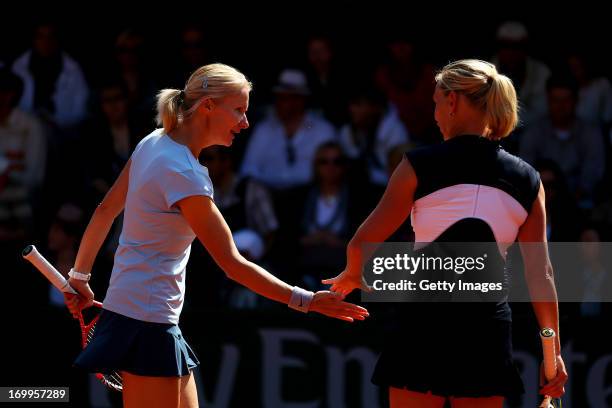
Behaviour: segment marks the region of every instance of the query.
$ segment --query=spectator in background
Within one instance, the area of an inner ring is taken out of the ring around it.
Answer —
[[[97,153],[88,158],[86,170],[89,175],[90,188],[92,193],[92,204],[97,205],[102,199],[118,176],[138,142],[141,135],[150,131],[153,123],[147,126],[145,119],[129,111],[128,92],[126,86],[119,78],[115,80],[109,80],[99,88],[96,115],[85,125],[82,133],[83,137],[81,142]]]
[[[545,115],[547,110],[547,102],[546,83],[550,75],[550,69],[544,64],[528,55],[528,31],[523,23],[515,21],[506,21],[498,27],[497,34],[498,50],[492,61],[500,72],[510,78],[516,88],[521,109],[520,114],[520,125],[527,126]]]
[[[535,168],[539,172],[542,184],[545,190],[546,202],[546,226],[547,240],[551,242],[575,242],[578,238],[578,231],[577,226],[579,223],[581,215],[574,198],[569,191],[565,177],[560,167],[555,161],[549,160],[541,160],[536,163]]]
[[[560,167],[567,179],[570,191],[576,198],[581,208],[592,208],[594,192],[604,173],[605,167],[605,150],[604,141],[600,128],[587,123],[576,117],[576,105],[578,93],[577,85],[568,74],[550,77],[547,86],[549,112],[548,116],[530,125],[521,137],[520,144],[520,156],[527,161],[532,164],[542,159],[549,159],[555,161]]]
[[[570,53],[567,59],[567,63],[572,74],[579,86],[579,90],[576,113],[580,119],[598,126],[604,126],[608,127],[612,121],[612,87],[609,80],[602,76],[596,76],[591,62],[581,50]]]
[[[332,140],[336,137],[334,128],[329,122],[306,110],[306,102],[310,92],[305,74],[298,70],[287,69],[282,71],[279,77],[278,83],[273,89],[275,96],[275,109],[264,119],[256,125],[248,144],[242,166],[242,174],[252,177],[276,189],[285,189],[308,183],[312,177],[312,163],[316,149],[324,142]]]
[[[588,225],[580,232],[580,241],[582,244],[580,248],[581,259],[579,265],[582,269],[581,283],[583,288],[582,295],[582,302],[580,305],[580,313],[582,318],[588,318],[595,319],[603,317],[604,306],[603,302],[609,301],[612,296],[612,275],[610,269],[610,260],[609,255],[604,250],[604,244],[602,244],[600,234],[597,228]]]
[[[580,49],[575,49],[567,54],[566,63],[579,88],[576,112],[578,118],[601,129],[603,134],[606,158],[607,162],[612,154],[612,87],[610,80],[597,71],[595,62],[588,53]],[[612,168],[607,164],[600,185],[596,192],[595,197],[596,205],[603,204],[598,210],[605,209],[605,202],[612,197]]]
[[[157,86],[152,76],[157,72],[151,72],[151,67],[145,69],[146,59],[145,38],[143,34],[133,29],[129,29],[120,33],[117,37],[115,43],[115,57],[117,74],[126,85],[128,93],[128,98],[130,110],[136,113],[144,115],[152,118],[155,106]]]
[[[380,186],[386,185],[388,178],[387,168],[388,164],[387,159],[390,148],[409,142],[408,133],[399,117],[394,109],[389,109],[385,96],[374,88],[362,87],[353,92],[349,99],[350,122],[342,127],[340,131],[339,140],[348,157],[356,162],[358,166],[367,169],[370,182]]]
[[[347,120],[346,105],[346,86],[343,82],[343,76],[340,71],[337,60],[335,50],[329,37],[324,35],[316,35],[309,38],[307,44],[307,57],[308,61],[307,72],[308,84],[312,92],[311,99],[311,104],[313,108],[320,110],[325,118],[337,127],[341,126]]]
[[[153,122],[148,127],[145,119],[129,110],[128,93],[126,87],[120,79],[110,79],[98,89],[97,98],[96,114],[83,127],[80,141],[83,150],[90,150],[97,153],[87,158],[87,162],[81,165],[86,176],[87,190],[86,201],[91,208],[95,208],[102,200],[124,167],[142,135],[150,132]],[[101,253],[101,257],[110,271],[121,231],[123,218],[120,214],[113,225]]]
[[[1,68],[0,73],[0,247],[8,251],[13,249],[10,243],[19,245],[20,241],[25,238],[33,219],[36,195],[44,177],[46,160],[46,137],[39,121],[33,116],[20,110],[17,105],[22,93],[23,85],[21,79],[7,68]]]
[[[265,244],[259,235],[254,230],[244,229],[233,233],[232,236],[239,252],[246,259],[252,262],[259,263],[264,253]],[[227,300],[222,303],[226,303],[230,308],[239,309],[254,309],[262,305],[265,301],[251,291],[242,286],[228,282],[229,287],[226,291]]]
[[[179,87],[183,87],[185,79],[201,66],[210,63],[210,51],[207,45],[206,36],[201,27],[195,24],[188,24],[183,27],[180,33],[180,59],[178,62],[178,66],[172,74],[172,83]]]
[[[336,142],[326,142],[318,147],[313,164],[314,170],[314,182],[300,191],[300,213],[294,218],[301,221],[301,228],[299,234],[299,264],[305,274],[304,279],[307,286],[313,290],[320,287],[320,279],[328,273],[334,273],[342,269],[346,260],[345,255],[345,247],[349,238],[373,207],[374,200],[379,197],[367,197],[368,190],[356,190],[347,180],[347,162],[341,146]]]
[[[58,28],[52,23],[47,22],[39,24],[35,27],[32,47],[14,61],[13,70],[23,81],[24,87],[19,105],[22,110],[36,114],[62,129],[76,124],[85,117],[88,97],[89,93],[87,84],[81,68],[77,62],[62,50],[60,46]]]
[[[434,104],[432,98],[435,86],[433,65],[424,61],[414,41],[406,35],[402,34],[391,37],[386,45],[387,56],[385,61],[377,70],[375,75],[376,83],[397,110],[400,118],[408,130],[414,142],[419,145],[432,143],[441,140],[439,132],[436,128],[432,113],[434,109]]]
[[[200,155],[199,160],[207,169],[215,191],[214,201],[231,230],[238,250],[246,259],[268,267],[266,263],[269,250],[273,245],[279,224],[275,213],[271,196],[265,186],[248,177],[237,174],[233,153],[229,148],[217,145],[204,149]],[[231,308],[251,308],[262,305],[262,299],[258,299],[240,285],[225,278],[225,274],[208,253],[201,245],[192,245],[188,269],[207,272],[203,274],[195,274],[190,277],[191,284],[187,289],[188,306],[194,307],[227,305]],[[192,290],[194,295],[189,296]]]
[[[264,248],[269,248],[274,239],[274,235],[278,227],[278,221],[274,209],[272,198],[266,187],[251,178],[239,175],[235,172],[236,165],[232,153],[228,148],[220,146],[212,146],[202,152],[200,159],[207,168],[214,187],[216,204],[226,220],[231,230],[235,232],[247,229],[252,231],[260,237],[265,243]],[[256,251],[259,255],[255,258],[251,255],[253,259],[260,259],[266,251]]]
[[[69,270],[74,264],[80,240],[84,227],[84,212],[80,207],[72,203],[63,203],[57,212],[53,220],[47,236],[48,248],[51,253],[51,257],[52,263],[61,274],[67,279]],[[63,309],[65,306],[63,293],[49,283],[49,298],[50,304]]]

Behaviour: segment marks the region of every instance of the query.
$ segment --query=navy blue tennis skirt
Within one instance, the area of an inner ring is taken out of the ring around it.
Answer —
[[[461,316],[447,316],[431,319],[431,314],[424,313],[420,316],[407,317],[386,336],[386,343],[375,368],[372,379],[372,383],[385,387],[392,387],[447,397],[462,397],[469,398],[499,396],[509,397],[519,395],[524,392],[523,382],[512,358],[511,321],[476,318],[468,314]],[[451,306],[467,312],[462,305],[455,304]],[[416,308],[415,312],[424,311]]]
[[[161,377],[183,376],[199,364],[197,357],[185,340],[178,325],[147,322],[135,319],[107,310],[103,310],[97,323],[93,338],[89,344],[76,359],[74,365],[90,372],[103,373],[110,373],[114,371],[125,371],[135,375]]]

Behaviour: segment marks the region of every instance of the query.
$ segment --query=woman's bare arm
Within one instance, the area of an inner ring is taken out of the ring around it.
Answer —
[[[124,207],[129,183],[129,172],[131,161],[129,159],[119,176],[100,204],[95,210],[85,231],[81,240],[75,263],[74,270],[81,273],[90,273],[92,269],[96,257],[116,217],[120,214]],[[74,316],[78,318],[78,311],[85,307],[89,306],[93,303],[94,294],[86,281],[70,278],[68,282],[72,288],[76,290],[81,296],[75,296],[64,293],[66,305]]]
[[[107,193],[102,201],[96,209],[85,231],[81,241],[75,263],[74,269],[79,272],[88,273],[92,270],[93,264],[98,253],[115,219],[123,210],[125,203],[129,182],[129,171],[132,160],[128,160],[116,181]]]
[[[533,308],[540,328],[552,328],[556,332],[555,343],[557,373],[556,377],[547,383],[539,390],[542,395],[550,395],[556,398],[561,396],[565,392],[564,385],[569,378],[561,354],[561,346],[559,332],[559,323],[558,302],[554,279],[553,269],[549,258],[547,245],[546,228],[545,195],[543,187],[540,183],[539,193],[526,220],[519,230],[518,238],[524,262],[526,280],[532,301]]]
[[[369,253],[363,253],[363,245],[370,243],[379,243],[383,242],[398,229],[408,216],[412,208],[417,182],[416,176],[412,167],[408,160],[404,157],[392,175],[384,194],[377,206],[357,230],[347,247],[347,264],[345,270],[336,278],[322,280],[326,284],[331,284],[331,290],[341,292],[344,296],[356,288],[365,288],[361,278],[361,270],[363,259],[368,257]]]
[[[293,287],[284,282],[256,264],[245,259],[239,252],[235,245],[230,229],[211,198],[204,196],[190,196],[181,200],[176,204],[194,232],[218,265],[223,269],[227,276],[257,293],[266,297],[285,304],[289,303],[293,289]],[[309,309],[331,317],[347,321],[362,320],[367,316],[367,310],[361,307],[343,302],[341,296],[329,292],[324,291],[316,293]]]
[[[553,268],[549,258],[547,245],[546,228],[545,197],[544,190],[541,185],[538,195],[526,220],[519,230],[518,238],[524,263],[526,280],[533,302],[533,306],[540,328],[548,327],[554,329],[557,334],[556,341],[556,349],[560,351],[557,295],[554,280]]]

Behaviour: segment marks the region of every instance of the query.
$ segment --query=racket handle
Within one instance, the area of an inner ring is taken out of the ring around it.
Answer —
[[[34,245],[28,245],[22,252],[22,256],[31,263],[60,291],[65,293],[78,294],[68,283],[64,276],[47,261],[38,251]]]
[[[555,344],[555,339],[556,335],[553,329],[547,328],[543,328],[540,333],[540,337],[542,342],[543,355],[544,367],[544,371],[547,381],[550,381],[556,377],[557,373],[556,359]]]

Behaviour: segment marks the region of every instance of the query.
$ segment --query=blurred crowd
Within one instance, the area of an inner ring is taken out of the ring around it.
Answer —
[[[257,89],[250,111],[251,128],[237,137],[233,148],[214,147],[204,150],[199,160],[207,167],[215,188],[215,202],[228,222],[241,253],[286,280],[314,290],[320,288],[320,278],[333,276],[343,268],[347,241],[380,199],[388,179],[406,151],[443,141],[433,117],[434,76],[440,65],[428,60],[416,38],[398,30],[378,44],[380,53],[367,69],[357,69],[338,50],[334,37],[315,33],[304,40],[302,62],[281,68],[268,89]],[[155,129],[153,121],[156,92],[164,87],[182,88],[191,71],[212,61],[205,31],[196,25],[183,26],[175,45],[179,58],[164,62],[165,70],[153,71],[145,68],[150,47],[146,33],[133,29],[123,30],[113,40],[113,49],[90,73],[63,48],[59,25],[41,22],[33,29],[31,47],[0,66],[0,255],[10,270],[21,262],[17,254],[28,243],[35,242],[64,274],[72,267],[85,224],[120,172],[138,141]],[[580,49],[568,49],[547,62],[532,56],[528,29],[522,22],[508,21],[500,24],[495,34],[496,50],[488,59],[513,80],[519,95],[521,125],[502,145],[539,169],[547,198],[547,234],[550,241],[589,242],[609,241],[612,230],[612,198],[609,155],[612,142],[612,86],[605,72],[598,72],[598,59]],[[251,308],[267,302],[227,280],[200,245],[194,244],[190,261],[186,307]],[[585,298],[595,302],[612,280],[605,251],[585,251]],[[98,258],[94,271],[93,288],[102,299],[122,225],[118,219]],[[412,237],[409,219],[390,240],[410,241]],[[49,303],[62,306],[61,295],[47,287]],[[584,308],[584,315],[601,313],[595,308]],[[440,162],[440,172],[453,171]]]

